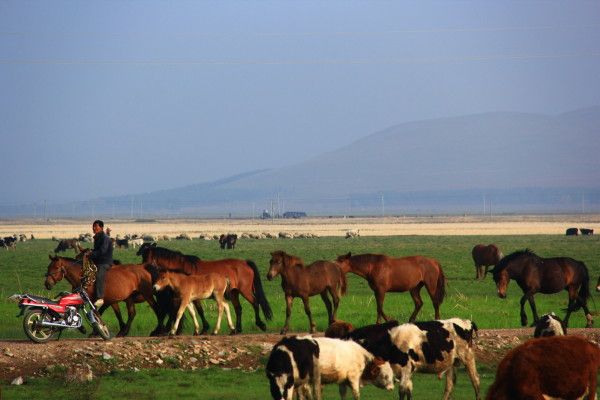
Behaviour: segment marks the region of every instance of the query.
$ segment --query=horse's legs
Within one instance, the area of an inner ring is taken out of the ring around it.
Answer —
[[[412,314],[409,319],[410,323],[414,322],[418,313],[422,307],[423,306],[423,302],[421,296],[420,297],[420,292],[422,285],[420,285],[410,290],[410,293],[412,297],[413,301],[415,305],[415,308]],[[436,319],[439,318],[439,311],[436,310]]]
[[[334,321],[334,316],[332,308],[332,304],[327,295],[327,289],[320,294],[320,295],[326,307],[328,315],[328,323],[329,325],[333,323]]]
[[[316,331],[316,326],[313,321],[312,316],[312,315],[309,304],[309,297],[307,296],[303,296],[302,299],[304,306],[305,313],[307,314],[309,321],[310,329],[310,333],[315,333]]]
[[[230,295],[231,301],[234,308],[234,311],[236,315],[236,333],[241,333],[242,331],[242,326],[241,322],[242,316],[242,309],[239,298],[239,291],[237,290],[231,290]]]
[[[283,335],[287,333],[289,329],[289,320],[291,315],[291,311],[293,303],[293,297],[290,295],[286,294],[285,298],[286,302],[286,317],[284,325],[279,333]]]
[[[205,316],[201,301],[202,300],[198,299],[193,302],[200,317],[202,321],[202,329],[199,333],[199,335],[203,335],[207,332],[209,328],[209,324]]]
[[[383,304],[385,297],[385,291],[375,291],[376,302],[377,306],[377,318],[376,322],[377,324],[381,323],[381,318],[382,318],[387,322],[390,318],[384,313],[383,308]]]
[[[481,266],[479,264],[475,264],[476,271],[476,275],[475,280],[477,280],[481,279]]]
[[[175,335],[177,331],[181,318],[187,306],[186,305],[183,300],[182,298],[178,308],[175,321],[171,329],[170,334],[171,335]]]
[[[534,293],[529,293],[528,296],[528,300],[533,314],[534,324],[538,322],[539,318],[537,312],[534,297]]]
[[[587,306],[587,302],[582,298],[579,295],[575,287],[571,286],[570,288],[569,286],[569,297],[571,298],[572,296],[575,298],[574,306],[576,306],[576,302],[580,304],[585,314],[586,322],[586,328],[591,328],[593,324],[593,319],[589,310]],[[573,295],[571,293],[572,290],[573,294]]]
[[[217,335],[221,325],[222,317],[224,306],[224,300],[222,297],[215,293],[214,296],[216,303],[217,301],[217,306],[218,314],[216,323],[215,327],[213,331],[213,335]]]
[[[199,325],[197,319],[195,310],[193,302],[189,302],[187,306],[186,307],[191,315],[194,323],[194,335],[198,335],[199,331]]]
[[[227,302],[228,301],[223,301],[223,305],[227,319],[228,325],[230,329],[230,333],[232,334],[235,333],[235,327],[232,321],[229,305]]]
[[[525,303],[527,300],[527,294],[524,294],[520,300],[520,310],[521,324],[522,326],[526,326],[527,324],[527,317],[524,308]]]
[[[122,331],[125,325],[125,323],[123,320],[119,305],[117,302],[110,304],[111,309],[112,308],[117,319],[119,324],[120,332]],[[103,304],[98,311],[101,316],[104,312],[109,306],[108,304]]]
[[[339,306],[340,300],[340,290],[331,288],[329,292],[332,298],[333,302],[333,318],[330,322],[330,324],[334,322],[335,322],[336,318],[337,310]]]
[[[485,278],[488,272],[490,266],[489,265],[482,267],[484,268],[484,272],[482,278],[482,279],[486,279]]]
[[[134,302],[133,296],[131,296],[125,300],[127,308],[128,315],[128,319],[124,327],[118,332],[117,337],[121,336],[126,336],[128,333],[132,324],[133,319],[136,315],[135,303]]]
[[[251,303],[254,309],[255,313],[255,323],[262,331],[266,331],[266,324],[261,320],[260,315],[260,308],[258,300],[254,295],[251,290],[251,288],[247,288],[247,290],[240,290],[241,295],[250,303]]]

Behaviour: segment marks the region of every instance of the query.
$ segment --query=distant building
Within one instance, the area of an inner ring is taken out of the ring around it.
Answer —
[[[305,212],[299,211],[288,211],[283,213],[283,218],[293,218],[295,219],[307,217],[307,215]]]

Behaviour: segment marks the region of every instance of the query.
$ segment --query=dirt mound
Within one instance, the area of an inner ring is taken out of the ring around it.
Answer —
[[[15,378],[61,374],[68,380],[88,380],[115,370],[134,370],[156,368],[173,368],[187,370],[192,370],[217,366],[223,368],[251,371],[262,367],[273,345],[282,338],[279,334],[249,334],[232,336],[187,336],[172,338],[159,338],[139,337],[119,338],[108,341],[97,339],[72,339],[55,341],[44,344],[35,344],[27,340],[11,341],[0,341],[0,379],[4,382],[10,382]],[[495,366],[507,351],[531,337],[532,329],[510,329],[508,330],[480,330],[476,343],[477,363]],[[573,329],[568,333],[583,335],[596,342],[600,342],[600,329]]]

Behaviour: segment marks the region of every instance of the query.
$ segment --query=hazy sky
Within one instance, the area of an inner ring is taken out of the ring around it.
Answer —
[[[68,1],[0,1],[0,204],[48,200],[54,201],[143,192],[208,181],[251,170],[288,165],[334,149],[389,126],[406,121],[492,111],[517,111],[553,114],[600,103],[600,2],[558,1],[405,2],[304,1],[134,1],[112,2]]]

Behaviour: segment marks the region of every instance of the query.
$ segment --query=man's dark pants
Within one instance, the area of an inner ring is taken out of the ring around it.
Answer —
[[[105,264],[97,265],[97,271],[96,276],[95,289],[96,299],[104,298],[105,284],[105,280],[106,272],[110,269],[111,265]]]

